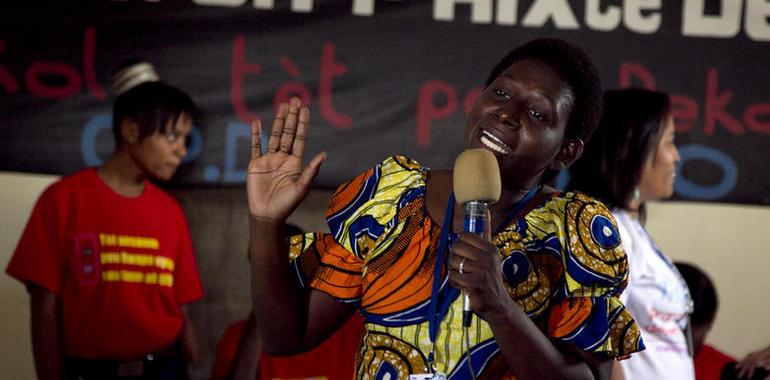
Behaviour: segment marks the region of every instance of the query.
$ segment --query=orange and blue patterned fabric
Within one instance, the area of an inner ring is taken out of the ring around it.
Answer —
[[[429,373],[427,356],[431,349],[428,324],[429,308],[441,226],[430,219],[424,202],[425,186],[429,171],[414,160],[401,156],[393,156],[339,187],[332,197],[326,215],[330,233],[295,236],[290,239],[291,264],[297,279],[302,285],[324,292],[341,301],[357,303],[367,329],[356,358],[357,379],[408,379],[409,374]],[[604,205],[584,195],[575,193],[556,193],[493,237],[493,243],[498,246],[505,284],[510,295],[535,324],[552,340],[570,343],[587,352],[619,358],[644,349],[637,326],[618,298],[626,284],[628,266],[613,217]],[[470,379],[466,350],[470,352],[470,364],[478,379],[513,378],[487,323],[474,317],[466,341],[461,327],[462,301],[459,291],[449,286],[444,268],[438,298],[438,310],[442,317],[436,343],[435,366],[450,379]]]

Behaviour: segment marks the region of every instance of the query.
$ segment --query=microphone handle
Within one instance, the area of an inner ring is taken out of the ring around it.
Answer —
[[[465,206],[464,231],[471,232],[483,237],[485,226],[488,221],[486,215],[488,203],[483,201],[468,201]],[[473,313],[471,308],[469,296],[463,290],[463,327],[470,327]]]

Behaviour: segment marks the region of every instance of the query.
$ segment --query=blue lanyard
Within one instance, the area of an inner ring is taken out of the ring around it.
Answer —
[[[455,195],[451,192],[448,202],[442,227],[437,255],[431,294],[428,319],[429,323],[429,335],[432,347],[428,357],[428,361],[431,365],[434,361],[434,349],[440,323],[443,316],[437,312],[439,291],[440,285],[448,279],[447,275],[443,276],[445,281],[442,281],[442,269],[447,267],[448,253],[448,246],[455,241],[457,235],[451,232],[455,202]],[[528,192],[515,206],[502,224],[498,227],[494,233],[496,235],[509,224],[512,220],[534,197],[542,187],[542,185],[531,188]]]
[[[435,342],[438,332],[439,323],[442,316],[438,315],[437,311],[438,303],[439,285],[441,282],[441,270],[446,267],[447,254],[448,250],[448,245],[454,237],[450,235],[452,224],[455,199],[453,191],[450,195],[440,236],[440,240],[437,255],[430,303],[428,321],[429,319],[429,334],[431,343]],[[429,361],[433,361],[433,351],[429,356]]]

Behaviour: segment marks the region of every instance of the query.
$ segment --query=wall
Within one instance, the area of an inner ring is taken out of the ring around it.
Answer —
[[[729,353],[739,357],[770,344],[770,330],[766,326],[766,317],[770,311],[770,276],[768,272],[770,265],[770,207],[762,207],[676,202],[651,204],[648,213],[648,229],[662,250],[673,259],[693,263],[709,274],[717,289],[720,304],[717,318],[708,340]]]
[[[5,269],[38,196],[47,185],[58,178],[54,176],[46,176],[0,172],[0,232],[0,263],[4,272],[0,275],[0,297],[3,305],[0,309],[0,353],[4,363],[0,366],[0,379],[34,379],[34,370],[31,352],[31,341],[29,329],[29,298],[23,285],[4,273]]]
[[[770,329],[763,328],[764,316],[770,314],[770,282],[764,271],[770,267],[770,232],[770,208],[712,204],[665,202],[650,205],[648,227],[662,249],[674,259],[695,263],[709,273],[716,284],[721,298],[721,310],[709,340],[729,353],[741,357],[751,351],[770,344]],[[247,223],[245,193],[242,187],[171,190],[186,210],[194,240],[206,296],[191,307],[203,359],[191,372],[195,379],[207,379],[216,343],[228,324],[244,317],[250,308],[248,270],[246,263]],[[0,355],[4,359],[0,372],[1,379],[28,379],[34,377],[29,334],[29,313],[28,298],[22,285],[4,274],[0,276],[0,292],[4,306],[0,310]],[[58,177],[0,172],[0,215],[0,263],[4,269],[16,244],[36,198],[44,188]],[[324,228],[322,215],[330,192],[313,191],[289,221],[306,230],[316,230]]]

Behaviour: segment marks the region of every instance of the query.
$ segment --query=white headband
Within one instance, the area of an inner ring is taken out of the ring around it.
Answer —
[[[140,84],[147,82],[155,82],[160,80],[159,76],[155,70],[152,64],[145,62],[140,62],[120,70],[112,76],[113,88],[117,96],[120,95]]]

